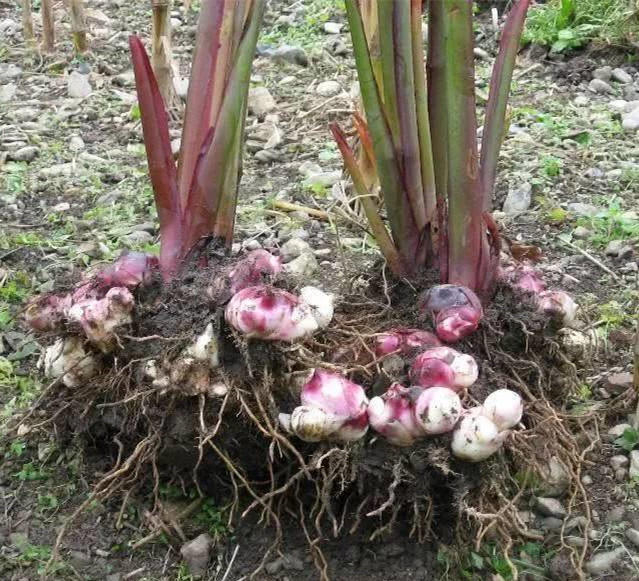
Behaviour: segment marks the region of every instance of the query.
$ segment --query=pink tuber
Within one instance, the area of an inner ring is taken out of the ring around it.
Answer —
[[[547,290],[537,295],[536,300],[537,306],[540,311],[552,318],[564,326],[568,326],[573,325],[578,307],[572,297],[565,292],[560,290]]]
[[[391,330],[376,337],[375,354],[379,358],[395,352],[402,354],[410,354],[422,349],[427,349],[440,346],[441,343],[437,337],[430,332],[417,329],[407,328],[399,328]]]
[[[374,397],[370,402],[368,408],[369,424],[392,444],[404,447],[411,446],[417,440],[425,436],[426,432],[415,415],[415,401],[421,392],[422,388],[406,388],[398,383],[393,383],[383,396]]]
[[[29,302],[24,313],[24,321],[35,331],[42,332],[61,331],[64,327],[68,309],[71,307],[72,301],[71,295],[49,295],[38,297]]]
[[[456,342],[466,337],[476,330],[483,315],[483,311],[480,301],[473,291],[463,286],[448,284],[434,286],[421,297],[419,305],[421,313],[432,316],[436,329],[436,335],[443,341],[449,343]]]
[[[119,327],[130,323],[134,302],[133,295],[126,287],[114,287],[109,290],[103,299],[84,299],[77,302],[69,309],[68,314],[69,320],[80,324],[88,339],[104,352],[109,351],[115,339],[115,330]]]
[[[333,313],[332,298],[318,289],[305,288],[306,296],[312,294],[315,300],[313,306],[303,299],[283,290],[263,285],[247,287],[235,294],[226,307],[225,318],[229,325],[246,336],[267,340],[292,342],[309,336],[330,322]]]
[[[158,263],[158,259],[154,256],[145,253],[129,251],[125,251],[116,259],[114,263],[107,267],[95,276],[95,280],[98,285],[104,288],[125,287],[131,290],[143,283],[149,280],[152,275],[153,269],[157,267]]]
[[[438,386],[447,387],[456,391],[460,391],[471,386],[476,380],[478,376],[478,367],[473,357],[461,353],[449,347],[437,347],[423,352],[416,357],[410,369],[410,377],[413,384],[419,386],[427,388]]]
[[[277,257],[262,249],[258,249],[250,252],[236,263],[228,276],[230,284],[230,292],[234,294],[250,286],[254,286],[262,282],[264,277],[274,276],[278,274],[282,271],[282,265],[281,258]]]
[[[364,436],[368,428],[368,401],[364,389],[341,375],[317,369],[303,387],[301,393],[301,404],[290,414],[280,414],[279,419],[282,427],[306,441],[314,442],[328,439],[342,441],[356,441]]]

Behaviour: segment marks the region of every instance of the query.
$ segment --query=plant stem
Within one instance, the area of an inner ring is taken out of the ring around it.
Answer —
[[[167,107],[170,108],[175,98],[175,93],[173,83],[172,54],[171,0],[152,0],[153,18],[152,43],[152,64],[161,94]]]
[[[84,54],[88,49],[87,33],[86,20],[83,0],[70,0],[71,23],[73,42],[76,53],[80,54]]]
[[[23,36],[25,43],[30,47],[34,46],[35,40],[34,27],[33,22],[31,0],[21,0],[22,10]]]
[[[50,53],[54,52],[55,46],[55,26],[52,0],[42,0],[41,5],[41,11],[43,31],[43,52]]]
[[[488,280],[491,257],[483,211],[483,198],[479,170],[477,140],[476,104],[475,100],[472,13],[472,3],[467,0],[445,0],[445,55],[446,59],[445,78],[446,83],[448,155],[448,282],[465,286],[482,295]]]

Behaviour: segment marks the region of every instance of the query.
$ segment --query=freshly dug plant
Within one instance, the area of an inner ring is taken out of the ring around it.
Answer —
[[[415,390],[405,387],[398,383],[393,383],[383,396],[374,397],[370,401],[368,408],[369,421],[372,428],[380,434],[392,444],[397,446],[406,447],[413,445],[417,440],[426,436],[425,430],[418,420],[415,413],[415,400],[422,391],[422,387]]]
[[[483,315],[483,310],[479,299],[474,292],[465,287],[456,285],[447,284],[433,287],[424,293],[420,299],[419,307],[423,315],[430,315],[435,326],[436,334],[442,341],[450,343],[456,342],[471,334],[476,330]]]

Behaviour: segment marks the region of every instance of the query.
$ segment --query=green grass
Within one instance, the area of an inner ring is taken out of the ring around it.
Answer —
[[[608,204],[606,209],[594,217],[580,220],[578,224],[588,228],[593,231],[593,235],[589,242],[596,247],[603,248],[612,240],[621,240],[632,242],[639,240],[639,219],[635,212],[625,210],[620,199],[615,197]]]
[[[530,10],[523,36],[523,43],[536,43],[550,48],[552,52],[558,53],[582,48],[592,42],[604,44],[628,45],[630,41],[636,40],[639,23],[639,9],[634,0],[550,0],[545,4],[538,4]]]

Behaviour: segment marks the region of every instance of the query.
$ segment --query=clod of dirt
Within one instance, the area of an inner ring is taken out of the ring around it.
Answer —
[[[196,578],[203,577],[206,573],[211,554],[211,550],[214,542],[211,536],[205,533],[186,543],[182,547],[180,551],[182,556],[188,567],[191,575]]]

